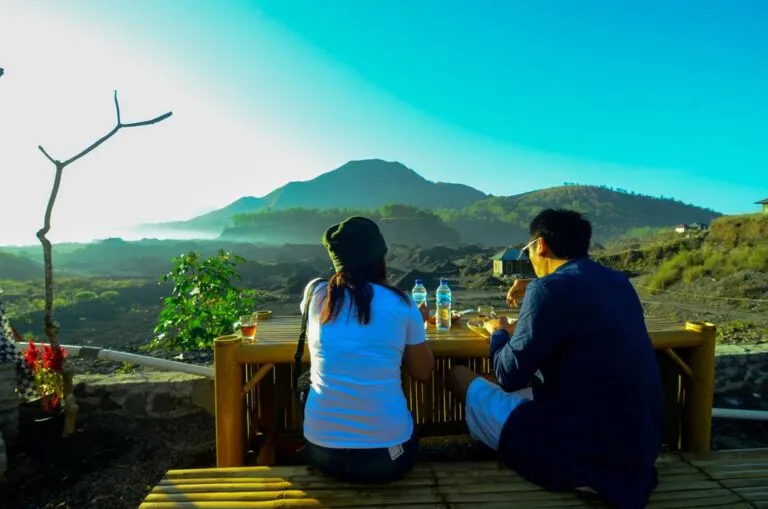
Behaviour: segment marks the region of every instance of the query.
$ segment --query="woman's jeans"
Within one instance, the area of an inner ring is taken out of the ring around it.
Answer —
[[[403,478],[413,467],[417,459],[419,447],[418,439],[414,424],[414,431],[410,439],[401,445],[388,448],[362,449],[335,449],[319,446],[307,441],[306,450],[310,464],[319,471],[340,481],[353,483],[376,484],[382,484],[392,482]]]

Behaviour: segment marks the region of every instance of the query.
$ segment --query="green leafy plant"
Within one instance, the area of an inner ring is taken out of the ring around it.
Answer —
[[[235,266],[244,262],[243,258],[220,249],[217,255],[205,259],[193,251],[173,259],[173,269],[161,278],[161,284],[170,281],[174,284],[172,294],[163,299],[164,305],[154,331],[155,336],[150,346],[176,350],[190,350],[211,347],[215,337],[231,333],[233,325],[240,316],[254,311],[258,296],[256,290],[244,290],[235,285],[240,279]]]

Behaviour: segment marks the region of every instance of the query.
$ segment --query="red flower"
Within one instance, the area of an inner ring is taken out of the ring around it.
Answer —
[[[36,371],[37,369],[38,362],[40,358],[40,351],[31,339],[29,345],[25,352],[24,357],[25,361],[32,371]]]
[[[59,345],[55,349],[49,345],[44,345],[42,360],[43,368],[51,370],[55,372],[61,372],[62,370],[64,358],[66,357],[66,352]]]

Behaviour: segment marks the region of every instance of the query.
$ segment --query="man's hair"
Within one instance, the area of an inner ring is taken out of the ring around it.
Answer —
[[[541,237],[545,240],[555,257],[562,259],[572,259],[587,256],[591,240],[592,228],[590,222],[577,212],[569,210],[546,209],[538,214],[530,223],[529,232],[531,238]]]

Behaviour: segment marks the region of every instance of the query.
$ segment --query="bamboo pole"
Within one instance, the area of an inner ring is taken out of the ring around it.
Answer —
[[[712,421],[712,407],[714,399],[716,327],[711,323],[700,323],[686,322],[685,328],[700,335],[702,341],[699,347],[691,348],[689,362],[693,375],[689,383],[690,389],[684,428],[685,432],[683,439],[683,450],[698,454],[706,453],[710,451]]]
[[[269,373],[275,365],[271,363],[261,366],[254,376],[242,387],[241,395],[245,396],[249,392]]]
[[[260,389],[258,395],[258,401],[260,412],[258,426],[258,431],[264,436],[264,440],[259,451],[257,458],[257,464],[260,466],[270,466],[276,464],[277,409],[276,386],[272,370],[269,370],[269,375],[264,378],[260,384]]]
[[[233,335],[216,338],[214,344],[215,404],[216,449],[217,467],[228,467],[243,466],[245,457],[245,435],[244,402],[241,395],[244,379],[243,367],[235,362],[235,356],[242,342],[242,337]]]

